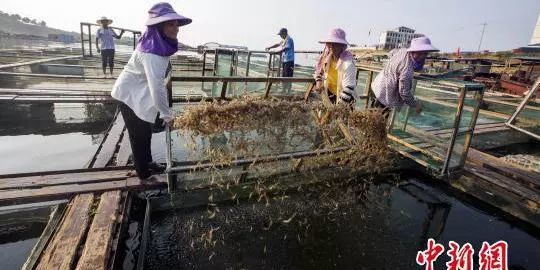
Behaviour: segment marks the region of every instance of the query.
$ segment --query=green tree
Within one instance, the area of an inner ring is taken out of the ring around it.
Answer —
[[[29,23],[30,21],[31,20],[27,17],[25,17],[20,20],[25,23]]]

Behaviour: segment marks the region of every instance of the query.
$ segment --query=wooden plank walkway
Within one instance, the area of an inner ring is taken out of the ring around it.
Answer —
[[[102,194],[100,202],[86,238],[83,251],[76,268],[78,270],[103,270],[107,269],[116,226],[119,220],[119,213],[121,209],[121,192],[117,190],[117,191],[106,192]]]
[[[95,155],[90,163],[89,168],[99,168],[106,167],[110,162],[118,148],[118,146],[126,128],[121,112],[118,112],[113,123],[109,129],[106,136],[102,142]]]
[[[80,56],[68,56],[49,58],[36,60],[18,63],[2,65],[0,65],[0,70],[3,69],[11,68],[29,65],[44,63],[56,61],[58,61],[70,59],[82,58],[82,56],[78,55]]]
[[[103,193],[99,195],[89,193],[77,195],[70,203],[60,224],[56,228],[54,234],[50,234],[47,238],[39,239],[43,243],[47,243],[42,250],[41,254],[34,254],[36,269],[63,269],[67,270],[106,269],[111,269],[114,262],[114,258],[120,242],[123,221],[125,221],[130,201],[127,193],[117,190]],[[31,269],[31,264],[26,269]]]
[[[110,168],[110,170],[92,171],[85,172],[83,171],[76,172],[66,171],[66,173],[58,172],[51,174],[44,172],[40,175],[25,175],[0,178],[0,206],[4,206],[25,203],[31,203],[59,199],[68,199],[77,194],[96,192],[102,192],[114,190],[146,190],[166,187],[166,180],[164,176],[156,176],[157,181],[149,182],[142,182],[138,177],[128,177],[127,173],[131,170],[125,169],[119,170],[115,168]]]
[[[462,171],[455,177],[448,179],[450,185],[483,201],[509,214],[540,228],[540,174],[505,161],[470,147],[466,164]],[[428,169],[432,166],[426,158],[440,162],[446,154],[440,144],[449,138],[453,131],[449,129],[433,129],[421,132],[412,128],[408,138],[398,138],[389,134],[389,139],[402,145],[398,150],[402,155],[414,160]],[[477,124],[474,135],[498,132],[509,130],[504,123]],[[418,158],[417,154],[422,154],[423,158]]]

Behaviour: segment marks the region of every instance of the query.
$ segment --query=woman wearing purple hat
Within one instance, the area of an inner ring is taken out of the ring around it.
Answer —
[[[422,70],[427,56],[429,52],[435,52],[439,50],[432,46],[428,37],[420,37],[412,40],[411,45],[408,49],[399,49],[393,50],[389,53],[390,59],[386,64],[383,69],[376,77],[371,86],[376,98],[372,103],[372,107],[376,107],[381,108],[387,112],[392,108],[400,107],[407,105],[416,109],[416,113],[420,113],[422,109],[421,102],[415,99],[412,92],[412,85],[414,72]]]
[[[154,123],[159,113],[166,124],[170,125],[173,120],[173,112],[168,105],[167,86],[172,68],[169,57],[178,51],[178,44],[177,35],[180,27],[189,24],[192,20],[176,13],[169,3],[157,3],[148,12],[149,16],[146,22],[147,29],[140,39],[136,49],[116,81],[111,94],[113,98],[120,101],[120,111],[124,119],[129,135],[136,171],[139,178],[146,179],[153,174],[164,172],[164,166],[153,162],[151,152],[152,123]]]
[[[318,42],[325,44],[325,48],[319,59],[314,76],[316,81],[315,91],[327,91],[330,100],[335,103],[342,102],[354,105],[357,95],[355,90],[356,84],[356,67],[353,61],[353,55],[347,50],[348,44],[344,30],[338,28],[332,30],[327,38]]]

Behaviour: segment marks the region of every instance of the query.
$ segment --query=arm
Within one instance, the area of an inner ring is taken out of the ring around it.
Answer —
[[[354,102],[357,98],[357,94],[355,90],[356,86],[356,68],[353,62],[349,63],[342,63],[347,66],[344,73],[342,77],[342,82],[341,82],[343,87],[341,92],[340,95],[341,100],[345,102],[350,103]]]
[[[98,30],[96,34],[95,45],[96,43],[96,49],[99,54],[100,52],[99,43],[100,35],[100,31]]]
[[[406,104],[411,107],[416,107],[417,103],[412,93],[412,86],[413,74],[412,70],[408,69],[405,69],[400,72],[399,77],[399,84],[398,82],[399,89],[398,87],[399,94]]]
[[[279,43],[272,45],[266,48],[265,50],[267,51],[271,49],[276,48],[282,45],[280,44],[282,43]]]
[[[98,36],[97,38],[96,36],[95,43],[97,52],[100,53],[99,40]]]
[[[173,120],[173,113],[171,108],[169,107],[167,91],[167,86],[165,82],[166,77],[166,73],[168,62],[163,60],[160,56],[150,54],[146,54],[141,56],[142,61],[146,75],[150,91],[151,96],[154,102],[154,106],[157,108],[160,113],[162,119],[163,119],[168,123]]]
[[[113,38],[114,37],[117,39],[121,39],[121,38],[123,35],[125,31],[126,30],[121,30],[120,34],[118,36],[116,33],[113,29],[111,29],[113,34]]]

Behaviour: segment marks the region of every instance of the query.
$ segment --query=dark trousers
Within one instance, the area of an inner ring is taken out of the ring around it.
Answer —
[[[109,66],[111,75],[113,72],[114,64],[114,60],[115,50],[113,49],[103,49],[102,51],[101,49],[102,64],[103,72],[105,75],[107,65]]]
[[[138,175],[141,179],[148,178],[151,174],[148,166],[152,161],[151,148],[152,128],[152,124],[138,118],[131,108],[121,102],[120,107],[120,111],[123,117],[128,132],[132,150],[135,168]]]
[[[282,77],[293,77],[294,71],[294,61],[290,61],[288,62],[283,62],[282,65]],[[283,85],[283,91],[289,93],[291,89],[291,83],[289,82],[284,82]]]

